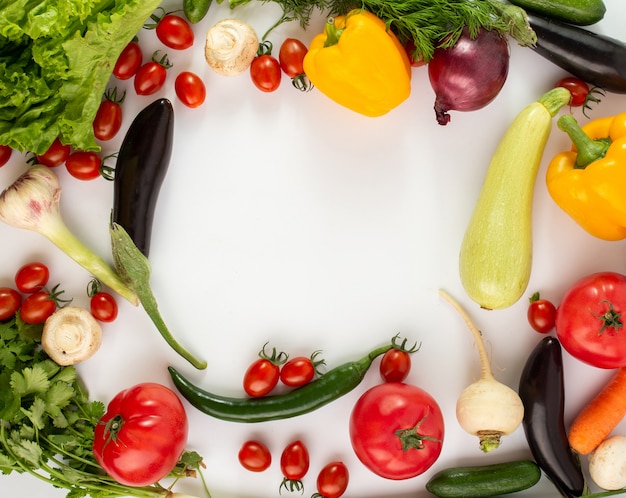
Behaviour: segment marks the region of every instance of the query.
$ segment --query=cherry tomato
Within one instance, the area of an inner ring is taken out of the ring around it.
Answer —
[[[317,492],[324,498],[338,498],[344,494],[347,488],[349,481],[349,473],[345,464],[339,460],[335,462],[332,462],[324,466],[318,475],[317,480]]]
[[[259,358],[250,365],[244,374],[243,385],[245,392],[252,397],[261,397],[266,395],[274,389],[278,382],[280,377],[280,367],[287,359],[287,355],[283,352],[277,353],[274,348],[270,357],[265,352],[266,344],[259,353]]]
[[[8,162],[11,157],[13,150],[10,146],[6,145],[0,145],[0,167],[5,165]]]
[[[22,299],[21,295],[16,290],[9,287],[0,287],[0,321],[4,321],[14,317],[20,307]]]
[[[165,82],[167,74],[167,70],[172,66],[165,55],[160,59],[158,59],[158,50],[153,55],[152,60],[141,66],[135,75],[134,80],[134,86],[135,90],[138,95],[150,95],[155,93],[162,88]]]
[[[264,92],[272,92],[278,89],[280,85],[282,75],[279,61],[273,56],[265,53],[254,58],[250,66],[250,72],[251,78],[255,86],[260,90]]]
[[[192,46],[194,41],[194,34],[192,28],[186,20],[174,14],[166,14],[158,23],[156,27],[156,32],[157,36],[162,43],[168,47],[178,50],[183,50]]]
[[[411,368],[411,358],[409,352],[394,348],[386,352],[382,358],[379,367],[379,371],[382,379],[386,382],[402,382],[408,375]]]
[[[565,88],[570,91],[571,95],[570,105],[576,107],[583,106],[587,101],[587,96],[589,95],[590,89],[586,82],[574,77],[566,77],[556,82],[555,87]]]
[[[24,293],[33,293],[42,290],[48,282],[49,278],[49,268],[44,264],[40,262],[30,262],[20,267],[15,274],[15,283],[18,290]]]
[[[296,440],[286,446],[281,454],[280,463],[280,467],[284,478],[280,488],[286,487],[290,492],[302,490],[302,480],[309,470],[310,462],[309,452],[305,444],[300,440]]]
[[[239,451],[238,458],[241,465],[246,469],[253,472],[260,472],[264,471],[270,467],[272,459],[271,454],[266,445],[259,441],[255,440],[249,440],[244,442]]]
[[[113,322],[116,318],[118,314],[118,307],[117,302],[114,296],[104,291],[100,291],[92,296],[90,299],[90,310],[93,316],[98,320],[102,322]]]
[[[167,387],[154,383],[142,383],[121,391],[109,403],[105,414],[96,425],[94,433],[93,452],[96,459],[108,475],[120,483],[131,486],[145,486],[153,484],[165,477],[173,470],[185,448],[188,434],[188,419],[183,405],[177,395]]]
[[[51,145],[45,153],[36,156],[37,161],[41,164],[50,167],[57,167],[64,163],[70,153],[70,146],[62,144],[58,137]]]
[[[124,91],[121,97],[117,97],[117,87],[111,90],[106,92],[94,119],[93,127],[95,137],[100,140],[105,141],[110,140],[115,137],[121,128],[123,115],[121,105],[124,100],[126,92]]]
[[[406,51],[410,63],[412,67],[420,67],[425,65],[423,58],[416,59],[414,55],[416,47],[414,41],[415,40],[410,39],[405,43],[404,47]]]
[[[188,71],[184,71],[177,76],[175,82],[175,91],[177,96],[182,103],[188,107],[193,108],[198,107],[204,103],[206,96],[206,88],[201,78],[194,73]]]
[[[396,480],[412,478],[423,473],[431,467],[439,457],[442,449],[444,436],[444,421],[440,407],[434,398],[421,388],[409,384],[392,382],[379,384],[366,391],[357,401],[350,416],[349,428],[351,444],[359,460],[370,470],[381,477]]]
[[[548,333],[555,327],[556,311],[555,305],[551,301],[539,298],[539,293],[535,293],[529,300],[530,302],[527,311],[527,318],[530,325],[534,330],[540,333]]]
[[[623,314],[626,310],[626,276],[613,272],[597,272],[584,277],[573,284],[564,295],[557,309],[555,326],[557,335],[562,345],[572,356],[595,367],[610,369],[626,367],[626,337],[624,333]]]
[[[54,313],[57,307],[57,303],[48,291],[44,290],[40,290],[27,296],[23,301],[19,311],[20,317],[25,323],[32,324],[39,324],[45,322],[46,319]]]
[[[303,61],[305,56],[308,51],[307,47],[299,40],[294,38],[287,38],[282,42],[279,52],[279,59],[280,67],[286,75],[293,79],[300,75],[304,74]]]
[[[134,41],[129,42],[123,50],[117,60],[113,70],[113,75],[120,80],[126,80],[132,78],[136,73],[143,61],[143,55],[142,50],[138,42],[133,40]]]
[[[290,359],[281,367],[280,374],[280,379],[282,383],[290,387],[299,387],[309,383],[315,377],[317,368],[320,365],[324,364],[324,361],[316,359],[320,352],[316,351],[309,358],[301,356]]]
[[[102,164],[102,160],[96,152],[90,151],[75,151],[70,154],[65,163],[68,171],[72,176],[80,180],[92,180],[100,176],[100,168]]]

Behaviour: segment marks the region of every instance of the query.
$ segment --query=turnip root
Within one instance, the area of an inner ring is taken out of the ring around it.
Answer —
[[[463,429],[470,434],[478,436],[481,450],[486,453],[499,447],[502,436],[510,434],[520,426],[524,413],[523,404],[517,392],[494,378],[490,365],[487,351],[481,333],[472,321],[466,312],[446,291],[440,290],[440,295],[453,306],[462,317],[473,335],[479,354],[481,365],[481,378],[464,389],[457,400],[456,411],[457,420]]]
[[[620,435],[615,435],[604,440],[591,455],[589,461],[589,473],[591,478],[598,487],[609,491],[618,490],[626,487],[626,436]]]

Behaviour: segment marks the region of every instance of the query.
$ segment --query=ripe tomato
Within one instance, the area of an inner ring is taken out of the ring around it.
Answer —
[[[539,293],[536,293],[531,296],[529,306],[527,312],[527,318],[530,325],[534,330],[540,333],[548,333],[555,327],[556,311],[556,307],[551,301],[544,299],[540,299]]]
[[[19,311],[20,317],[25,323],[32,324],[39,324],[45,322],[46,319],[53,314],[57,307],[57,303],[48,291],[42,290],[31,294],[24,299]]]
[[[626,310],[626,276],[613,272],[599,272],[584,277],[573,284],[565,294],[557,308],[555,325],[558,338],[565,349],[574,357],[596,367],[609,369],[626,367],[626,337],[623,325],[622,315]]]
[[[204,103],[206,96],[206,88],[201,78],[194,73],[188,71],[184,71],[177,76],[175,82],[175,91],[177,96],[182,103],[188,107],[193,108],[198,107]]]
[[[106,92],[97,112],[93,124],[94,134],[97,139],[104,141],[110,140],[116,136],[120,129],[122,124],[122,109],[121,105],[125,98],[126,92],[124,91],[121,97],[117,98],[117,87],[112,90]]]
[[[379,371],[382,379],[386,382],[402,382],[408,375],[411,368],[411,359],[409,353],[400,349],[392,348],[383,355],[379,367]]]
[[[587,97],[590,91],[590,89],[586,82],[574,77],[564,77],[555,84],[555,87],[560,87],[565,88],[571,92],[571,98],[570,105],[576,107],[584,105],[587,101]]]
[[[281,485],[281,489],[284,487],[291,492],[298,490],[302,490],[302,480],[309,470],[310,462],[309,452],[305,444],[300,440],[296,440],[286,446],[281,454],[280,463],[281,471],[284,477],[283,481]]]
[[[243,385],[245,392],[252,397],[259,397],[264,396],[271,392],[278,383],[280,376],[280,367],[287,359],[287,355],[283,352],[277,353],[275,347],[269,357],[265,351],[266,344],[259,353],[259,358],[250,365],[244,374]]]
[[[127,45],[123,50],[117,60],[113,70],[113,75],[120,80],[126,80],[133,77],[143,62],[143,55],[142,50],[137,41],[133,40],[127,44]]]
[[[260,90],[264,92],[272,92],[278,89],[280,85],[282,75],[279,61],[273,56],[268,54],[264,54],[254,58],[250,66],[250,72],[251,78],[255,86]]]
[[[266,445],[259,441],[255,440],[249,440],[244,442],[239,451],[238,458],[241,465],[246,469],[253,472],[262,472],[270,467],[272,459],[271,454]]]
[[[102,164],[102,160],[96,152],[90,151],[75,151],[70,154],[65,163],[68,171],[72,176],[80,180],[92,180],[100,176],[100,168]]]
[[[115,320],[118,314],[118,307],[117,302],[114,296],[106,292],[100,291],[93,295],[90,299],[90,310],[93,316],[98,320],[102,322],[111,322]]]
[[[51,145],[45,153],[36,156],[37,161],[41,164],[50,167],[57,167],[64,163],[70,152],[70,146],[62,144],[58,137]]]
[[[315,351],[310,358],[301,356],[290,359],[283,365],[280,371],[280,379],[282,383],[290,387],[299,387],[309,383],[315,377],[318,365],[324,364],[324,360],[316,360],[316,358],[320,353],[319,351]]]
[[[11,157],[13,150],[10,146],[4,145],[0,145],[0,167],[5,165],[8,162]]]
[[[396,480],[412,478],[423,473],[433,465],[440,455],[444,437],[444,421],[440,407],[432,396],[419,387],[402,383],[383,383],[370,388],[357,401],[351,414],[349,428],[351,443],[356,455],[363,464],[374,473],[384,478]]]
[[[324,498],[338,498],[344,494],[347,488],[349,480],[349,473],[345,464],[339,460],[335,462],[332,462],[324,466],[318,475],[317,480],[317,492]]]
[[[17,289],[21,292],[29,294],[42,290],[44,286],[48,283],[49,275],[49,269],[45,264],[38,262],[31,262],[20,267],[15,274],[15,282]]]
[[[174,14],[166,14],[158,23],[156,27],[156,32],[157,36],[162,43],[168,47],[178,50],[186,49],[192,46],[194,41],[194,34],[192,28],[186,20]]]
[[[162,88],[165,82],[168,68],[173,67],[165,55],[159,60],[157,50],[153,55],[152,60],[141,66],[136,73],[133,81],[135,90],[138,95],[150,95],[155,93]]]
[[[305,56],[308,51],[307,47],[299,40],[294,38],[288,38],[283,41],[279,50],[279,59],[280,67],[286,75],[293,79],[300,75],[304,74],[303,61]]]
[[[0,287],[0,321],[4,321],[13,318],[20,307],[22,299],[21,295],[14,289],[7,287]]]
[[[94,431],[93,452],[96,459],[108,475],[120,483],[131,486],[147,486],[155,483],[169,474],[177,463],[184,450],[188,434],[188,420],[183,405],[175,393],[165,386],[154,383],[142,383],[121,391],[110,402],[104,415],[96,426]]]

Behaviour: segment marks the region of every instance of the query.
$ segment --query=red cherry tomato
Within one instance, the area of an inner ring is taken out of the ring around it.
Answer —
[[[350,416],[349,430],[351,443],[356,455],[363,464],[374,473],[384,478],[396,480],[412,478],[423,473],[431,467],[439,457],[442,449],[444,437],[444,421],[440,407],[432,396],[419,387],[402,383],[382,383],[369,389],[357,401]]]
[[[273,56],[268,54],[264,54],[254,58],[250,66],[250,72],[251,78],[255,86],[260,90],[264,92],[272,92],[278,89],[280,85],[282,75],[279,61]]]
[[[0,287],[0,321],[4,321],[14,317],[20,307],[22,299],[21,295],[14,289],[7,287]]]
[[[192,28],[186,20],[174,14],[166,14],[158,23],[156,27],[156,32],[157,36],[162,43],[168,47],[178,50],[183,50],[192,46],[194,41],[194,34]]]
[[[266,344],[259,353],[259,358],[250,365],[244,374],[243,385],[245,392],[252,397],[261,397],[266,395],[274,389],[278,382],[280,377],[280,367],[287,359],[287,355],[283,352],[277,353],[275,347],[269,357],[265,351]]]
[[[70,153],[70,146],[62,144],[58,137],[51,145],[45,153],[36,156],[37,161],[41,164],[50,167],[57,167],[64,163]]]
[[[133,40],[127,44],[127,45],[123,50],[117,60],[113,71],[113,75],[120,80],[126,80],[133,77],[143,62],[143,54],[139,43]]]
[[[303,61],[305,56],[308,51],[307,47],[300,40],[293,38],[287,38],[282,42],[279,52],[279,60],[280,66],[284,73],[292,79],[304,74]]]
[[[587,96],[589,95],[590,89],[586,82],[574,77],[566,77],[556,82],[555,87],[565,88],[570,91],[571,95],[570,105],[576,107],[583,106],[587,101]]]
[[[310,462],[309,452],[305,444],[300,440],[296,440],[286,446],[281,455],[280,462],[281,471],[284,477],[281,487],[289,490],[290,492],[302,490],[302,480],[309,470]]]
[[[184,407],[177,395],[167,387],[154,383],[142,383],[127,389],[117,394],[108,405],[106,413],[96,425],[94,433],[93,452],[96,459],[108,475],[120,483],[131,486],[150,486],[165,477],[173,470],[184,450],[188,434],[188,421]]]
[[[44,264],[40,262],[30,262],[20,267],[15,274],[15,282],[17,289],[21,292],[29,294],[42,290],[48,282],[49,278],[49,268]]]
[[[386,352],[383,356],[380,363],[379,370],[382,379],[386,382],[402,382],[408,375],[411,368],[411,358],[409,352],[394,348]]]
[[[95,117],[93,125],[94,134],[97,139],[104,141],[110,140],[115,137],[121,128],[123,115],[121,105],[125,98],[126,92],[124,91],[121,97],[117,98],[117,87],[105,93],[104,99],[101,103]]]
[[[315,377],[317,368],[320,365],[324,364],[324,360],[317,360],[316,358],[320,353],[319,351],[315,351],[310,358],[301,356],[290,359],[281,367],[280,374],[280,379],[282,383],[290,387],[299,387],[309,383]]]
[[[96,152],[90,151],[75,151],[70,154],[65,163],[68,171],[72,176],[80,180],[92,180],[100,176],[100,168],[102,164],[102,160]]]
[[[9,160],[11,158],[13,150],[10,146],[6,145],[0,145],[0,167],[4,166]]]
[[[118,312],[118,307],[117,302],[114,296],[104,291],[100,291],[92,296],[90,299],[90,310],[93,316],[98,320],[102,322],[112,322],[117,318]]]
[[[177,76],[175,82],[175,91],[177,96],[182,103],[188,107],[193,108],[198,107],[204,103],[206,96],[206,88],[201,78],[194,73],[188,71],[184,71]]]
[[[270,467],[272,459],[271,454],[266,445],[259,441],[255,440],[249,440],[244,442],[239,451],[238,458],[241,465],[246,469],[253,472],[260,472],[264,471]]]
[[[32,324],[39,324],[45,322],[46,319],[54,313],[57,307],[57,304],[53,297],[47,291],[43,290],[31,294],[24,299],[19,311],[20,317],[25,323]]]
[[[555,327],[556,313],[556,307],[551,301],[544,299],[540,299],[538,292],[530,298],[530,302],[527,311],[527,318],[530,325],[534,330],[540,333],[548,333]]]
[[[166,80],[168,68],[173,67],[165,55],[159,60],[157,50],[153,55],[152,60],[141,66],[135,75],[134,80],[134,86],[135,90],[138,95],[150,95],[155,93],[162,88]]]
[[[349,481],[349,473],[345,464],[339,460],[335,462],[332,462],[324,466],[318,475],[317,480],[317,492],[324,498],[338,498],[344,494],[347,488]]]

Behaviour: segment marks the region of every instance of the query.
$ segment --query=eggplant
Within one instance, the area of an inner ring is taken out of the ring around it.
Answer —
[[[112,221],[123,227],[141,252],[148,258],[154,215],[158,196],[169,166],[173,147],[174,115],[172,104],[168,99],[160,98],[147,106],[135,117],[124,138],[118,154],[115,170]]]
[[[540,341],[531,353],[522,371],[519,387],[519,394],[524,406],[525,413],[522,423],[527,441],[535,461],[563,496],[567,498],[579,498],[586,489],[586,484],[577,455],[570,449],[564,419],[564,406],[565,402],[563,366],[561,344],[556,337],[549,336]]]
[[[610,92],[619,93],[626,93],[626,44],[622,41],[575,26],[528,13],[528,19],[531,27],[537,35],[537,42],[534,51],[545,58],[578,78]]]

